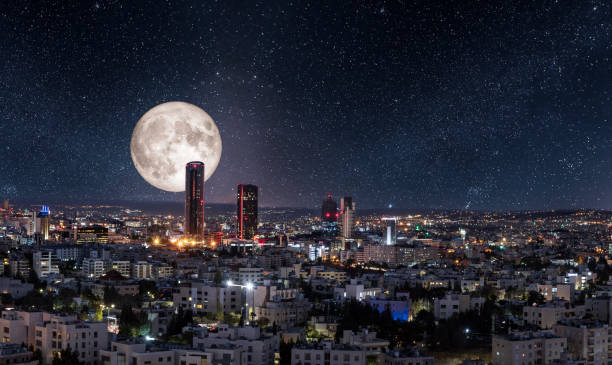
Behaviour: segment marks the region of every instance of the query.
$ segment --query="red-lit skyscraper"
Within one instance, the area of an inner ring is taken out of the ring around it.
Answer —
[[[322,206],[322,211],[321,218],[322,222],[327,222],[331,223],[336,222],[338,218],[337,203],[333,198],[331,194],[327,194],[327,199],[323,201]]]
[[[256,185],[242,184],[237,185],[237,209],[238,231],[238,237],[241,239],[252,239],[257,234],[258,216],[258,188]]]
[[[189,236],[202,237],[204,232],[204,174],[204,163],[199,161],[193,161],[186,164],[186,168],[185,191],[186,195],[185,204],[185,219],[184,234]]]

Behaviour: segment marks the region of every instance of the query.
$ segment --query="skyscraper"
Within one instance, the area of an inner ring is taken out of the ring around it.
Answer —
[[[189,236],[202,237],[204,232],[204,174],[204,163],[199,161],[193,161],[186,164],[185,191],[186,195],[185,204],[185,217],[184,234]]]
[[[50,211],[48,206],[43,205],[40,212],[36,215],[36,233],[40,233],[44,241],[49,239]]]
[[[351,238],[354,228],[355,220],[355,204],[350,197],[345,196],[341,199],[340,210],[340,216],[341,234],[343,238]]]
[[[383,234],[385,238],[385,245],[395,245],[397,242],[397,233],[396,228],[397,222],[397,218],[393,217],[382,218],[384,225],[384,229]]]
[[[333,199],[331,194],[328,194],[326,199],[323,201],[322,206],[321,220],[324,222],[332,223],[337,221],[339,215],[337,209],[337,202]]]
[[[257,234],[258,216],[258,188],[256,185],[242,184],[237,185],[237,209],[238,231],[238,237],[241,239],[252,239]]]

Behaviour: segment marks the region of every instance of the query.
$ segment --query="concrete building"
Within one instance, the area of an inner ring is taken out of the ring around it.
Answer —
[[[339,220],[340,231],[342,238],[347,239],[352,238],[353,232],[355,228],[355,203],[353,202],[351,197],[342,197],[340,205],[340,215]]]
[[[434,365],[434,358],[431,356],[426,356],[413,349],[401,349],[394,351],[388,351],[382,354],[381,361],[380,363],[383,365]]]
[[[235,345],[241,347],[244,353],[242,365],[274,365],[275,353],[279,351],[280,342],[278,334],[273,334],[270,332],[265,332],[256,326],[232,327],[226,324],[221,324],[214,330],[203,327],[196,328],[193,338],[193,347],[204,351],[215,346],[220,346]]]
[[[339,301],[355,299],[359,301],[365,300],[367,298],[379,296],[382,292],[382,288],[366,288],[365,284],[361,283],[353,279],[343,287],[338,287],[334,288],[334,298]]]
[[[310,307],[310,303],[304,300],[288,300],[284,301],[268,301],[260,306],[255,306],[254,312],[257,320],[266,319],[271,324],[275,324],[283,328],[288,328],[300,323],[306,322],[308,318],[308,314]]]
[[[140,280],[147,279],[152,279],[152,270],[153,266],[151,263],[144,261],[139,261],[132,264],[132,277],[133,277]]]
[[[0,277],[0,292],[3,294],[10,294],[12,298],[17,299],[24,297],[28,293],[33,290],[34,287],[32,283],[23,282],[20,280],[14,279],[7,277]]]
[[[567,338],[567,348],[569,353],[576,358],[585,359],[585,365],[608,365],[608,360],[612,360],[612,348],[608,348],[612,341],[610,341],[610,331],[607,324],[594,320],[575,320],[571,321],[564,321],[554,326],[554,333],[558,336]]]
[[[87,258],[83,260],[82,265],[83,276],[90,279],[96,279],[100,277],[105,274],[105,264],[104,260],[95,258]]]
[[[548,331],[540,331],[538,332],[519,332],[508,335],[500,336],[494,336],[492,342],[492,355],[491,359],[493,365],[517,365],[540,364],[544,365],[556,363],[561,359],[567,348],[567,339],[561,336],[557,336]]]
[[[535,325],[542,329],[550,329],[561,320],[568,319],[581,319],[585,314],[585,306],[573,306],[565,301],[554,300],[541,305],[533,306],[523,306],[523,323]]]
[[[38,251],[33,253],[33,268],[39,278],[43,278],[47,277],[51,275],[59,275],[59,260],[56,255],[54,251]]]
[[[244,298],[242,294],[242,288],[238,286],[217,286],[211,283],[196,281],[190,281],[188,282],[183,282],[177,287],[173,289],[173,301],[176,308],[180,307],[186,310],[190,309],[195,313],[205,314],[206,313],[217,313],[218,305],[221,305],[224,313],[239,313],[244,303]]]
[[[355,345],[371,354],[377,354],[387,349],[390,343],[387,339],[381,339],[376,337],[377,333],[373,331],[366,330],[362,330],[358,332],[354,332],[350,330],[344,330],[341,340],[341,344]]]
[[[35,333],[34,350],[41,350],[43,357],[43,364],[50,364],[55,354],[63,349],[70,348],[77,352],[79,360],[84,363],[92,364],[99,359],[100,351],[108,349],[109,342],[107,324],[104,322],[84,322],[77,319],[76,316],[60,316],[45,314],[42,322],[37,323],[34,328]]]
[[[155,264],[152,269],[152,276],[154,280],[158,280],[170,277],[172,277],[174,272],[174,268],[172,266],[164,264]]]
[[[131,274],[131,262],[127,260],[114,260],[110,262],[108,262],[107,267],[105,271],[107,272],[111,270],[114,270],[118,272],[123,276],[127,278],[129,278]]]
[[[33,353],[24,348],[20,345],[7,343],[2,343],[0,346],[0,365],[38,365],[38,360],[35,359]]]
[[[437,319],[448,319],[457,313],[465,312],[471,310],[475,310],[480,311],[486,299],[479,297],[472,297],[467,294],[456,294],[448,293],[444,298],[434,298],[434,317]]]
[[[17,344],[21,344],[25,343],[29,345],[33,345],[35,340],[35,334],[34,330],[35,324],[41,322],[43,319],[43,312],[30,312],[10,310],[2,311],[0,326],[4,335],[2,341],[5,342]]]
[[[569,284],[536,284],[536,291],[541,294],[542,294],[545,300],[550,301],[555,299],[559,299],[564,300],[570,302],[572,301],[572,296],[574,289],[573,285]]]
[[[348,364],[355,365],[365,365],[367,358],[367,351],[355,345],[342,344],[338,345],[334,344],[330,341],[317,344],[301,344],[293,347],[291,353],[291,365],[303,365],[307,364],[316,365],[344,365]]]
[[[131,340],[120,342],[112,342],[109,350],[100,350],[100,361],[101,365],[122,365],[126,364],[135,365],[172,365],[176,364],[203,365],[207,364],[242,365],[242,350],[236,346],[230,345],[223,347],[217,347],[209,349],[203,351],[190,349],[185,346],[178,346],[174,344],[152,343],[145,343],[138,340]]]
[[[250,283],[255,285],[259,285],[263,283],[264,269],[259,267],[242,267],[236,272],[232,272],[232,280],[243,285]]]
[[[28,278],[30,273],[31,267],[29,261],[25,257],[18,255],[11,255],[9,262],[9,268],[11,276],[16,277]]]

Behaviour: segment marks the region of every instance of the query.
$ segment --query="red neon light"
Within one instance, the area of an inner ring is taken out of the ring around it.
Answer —
[[[326,217],[330,217],[330,213],[328,213],[330,212],[326,213]]]

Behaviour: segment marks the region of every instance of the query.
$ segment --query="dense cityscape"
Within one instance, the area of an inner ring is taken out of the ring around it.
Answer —
[[[431,364],[435,363],[492,364],[528,363],[535,364],[602,364],[612,357],[612,329],[612,283],[608,255],[612,239],[612,212],[592,210],[512,212],[426,211],[394,216],[359,211],[352,197],[324,197],[320,211],[258,208],[258,186],[238,185],[235,206],[206,207],[201,197],[204,187],[202,169],[191,163],[186,166],[187,183],[199,187],[186,193],[185,216],[153,213],[117,206],[15,206],[7,199],[2,206],[1,246],[3,263],[1,279],[3,340],[1,362],[23,364],[198,364]]]
[[[213,0],[24,0],[0,2],[0,313],[0,365],[612,365],[612,0],[521,0],[223,1]]]

